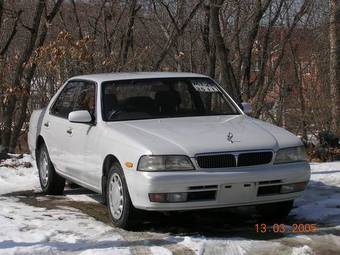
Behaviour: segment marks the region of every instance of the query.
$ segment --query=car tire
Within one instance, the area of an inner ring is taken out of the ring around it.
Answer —
[[[287,217],[292,209],[293,208],[294,200],[289,200],[291,201],[278,202],[276,203],[264,204],[256,206],[256,210],[260,217],[267,220],[278,219],[282,219]]]
[[[134,223],[135,209],[132,204],[128,190],[126,180],[122,169],[119,163],[115,163],[111,167],[107,176],[106,183],[106,198],[107,206],[111,220],[114,226],[122,228],[127,230],[133,228],[135,224]]]
[[[62,195],[64,190],[65,184],[65,179],[59,175],[57,174],[51,161],[48,152],[47,148],[45,144],[42,144],[38,152],[37,159],[37,164],[41,188],[44,194],[51,195]]]

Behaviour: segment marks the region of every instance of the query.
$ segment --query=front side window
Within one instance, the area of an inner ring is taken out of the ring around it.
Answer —
[[[225,115],[235,115],[240,114],[235,106],[221,91],[215,83],[209,79],[205,78],[166,78],[164,79],[153,79],[133,80],[104,82],[102,85],[102,113],[104,121],[133,120],[141,119],[164,118],[202,116]]]
[[[55,102],[52,108],[51,109],[50,113],[56,116],[64,118],[68,118],[68,114],[73,110],[74,99],[77,92],[79,88],[79,86],[78,82],[69,82],[61,92]]]
[[[95,114],[95,85],[92,83],[87,82],[83,82],[76,97],[73,109],[73,111],[84,110],[88,110],[93,117]]]

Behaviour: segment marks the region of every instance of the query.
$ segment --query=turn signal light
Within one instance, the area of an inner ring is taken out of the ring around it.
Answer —
[[[281,188],[280,193],[284,194],[287,193],[298,192],[302,191],[306,188],[307,182],[297,182],[299,183],[286,184],[282,185]]]
[[[149,198],[151,202],[166,203],[187,202],[187,193],[185,192],[181,192],[179,193],[151,193],[149,194]]]

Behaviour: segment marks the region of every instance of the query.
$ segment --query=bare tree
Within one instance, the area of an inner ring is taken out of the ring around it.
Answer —
[[[266,96],[268,92],[268,88],[272,85],[275,80],[277,72],[281,64],[281,62],[286,52],[286,47],[295,29],[304,16],[307,14],[310,9],[313,0],[304,0],[299,9],[293,17],[290,23],[290,12],[289,8],[292,8],[292,5],[286,7],[286,13],[287,19],[286,21],[287,27],[283,30],[284,34],[281,39],[276,55],[275,62],[273,63],[273,60],[268,53],[266,48],[263,49],[263,52],[265,59],[261,60],[262,62],[262,66],[259,73],[259,77],[257,80],[255,87],[254,112],[254,117],[259,117],[261,114],[265,105],[264,101]],[[272,30],[275,23],[270,23],[267,30],[267,33],[271,33]],[[266,72],[266,68],[268,65],[267,61],[272,62],[269,66],[273,66]],[[264,47],[268,47],[268,40],[264,46]],[[265,41],[269,39],[266,34]],[[266,76],[267,81],[265,84],[264,82]],[[288,5],[287,4],[284,0],[284,4]]]
[[[73,13],[75,18],[78,31],[78,38],[81,39],[83,38],[83,34],[81,25],[78,13],[77,6],[75,0],[71,0]]]
[[[266,12],[272,1],[273,0],[267,0],[263,2],[262,0],[257,0],[255,6],[253,13],[253,17],[250,21],[250,27],[249,32],[246,39],[246,44],[244,58],[243,74],[241,80],[241,86],[245,92],[244,94],[244,98],[247,102],[251,98],[250,91],[250,79],[252,59],[252,52],[254,47],[254,43],[257,37],[259,28],[260,27],[260,23],[263,18],[265,12]]]
[[[27,104],[28,104],[31,87],[31,82],[35,73],[37,66],[36,62],[33,61],[31,65],[26,68],[24,77],[22,78],[22,82],[23,86],[21,96],[21,102],[19,108],[18,114],[17,121],[14,122],[14,126],[12,132],[10,143],[10,150],[12,151],[16,148],[17,141],[24,123],[27,118]],[[54,5],[50,13],[45,9],[45,18],[43,23],[41,26],[40,32],[36,40],[35,48],[38,49],[43,46],[47,36],[48,30],[48,26],[50,26],[54,18],[59,11],[60,7],[64,0],[57,0]]]
[[[217,53],[220,65],[221,79],[222,84],[228,92],[237,103],[241,103],[241,98],[239,84],[235,77],[232,65],[231,65],[229,56],[230,50],[226,45],[222,36],[221,31],[219,19],[220,15],[219,11],[223,4],[224,0],[210,0],[210,15],[211,23],[210,23],[212,34],[213,32],[214,43],[216,46]]]
[[[16,94],[20,89],[20,82],[24,72],[25,65],[29,60],[34,50],[35,43],[37,38],[41,19],[44,9],[45,5],[45,1],[39,0],[36,5],[35,13],[33,19],[32,25],[28,26],[24,25],[29,32],[29,37],[25,46],[25,48],[18,62],[14,75],[13,82],[12,80],[13,91],[8,97],[8,102],[5,106],[4,115],[4,131],[2,135],[2,145],[6,151],[10,150],[10,145],[13,117],[17,100],[17,96]]]
[[[170,33],[169,33],[165,31],[167,39],[167,41],[164,46],[161,50],[159,56],[154,65],[154,69],[157,70],[159,69],[166,56],[174,45],[178,39],[184,32],[187,27],[190,23],[193,18],[196,14],[201,6],[203,4],[204,0],[199,0],[196,5],[192,8],[189,14],[183,22],[183,23],[179,24],[179,21],[175,19],[170,10],[168,5],[165,4],[161,1],[162,4],[165,8],[170,18],[173,27]],[[156,10],[156,4],[154,4],[155,12]]]
[[[172,71],[187,71],[207,74],[219,81],[235,100],[240,104],[241,99],[253,102],[254,116],[286,127],[306,137],[330,126],[331,120],[330,108],[333,113],[333,130],[338,126],[338,85],[338,61],[338,49],[333,48],[333,57],[329,57],[328,36],[338,21],[334,21],[329,28],[329,4],[322,1],[306,0],[240,0],[236,1],[216,0],[176,0],[120,1],[114,0],[78,1],[44,0],[9,1],[0,0],[0,128],[1,144],[12,152],[27,130],[27,121],[31,110],[45,105],[64,81],[71,76],[86,73],[136,70],[141,71],[167,70]],[[305,61],[315,69],[307,81]],[[325,102],[332,95],[333,107]],[[212,105],[218,105],[215,99],[211,98]],[[304,48],[309,48],[310,52],[306,56]],[[331,79],[332,91],[328,88]],[[303,33],[307,38],[298,37]],[[330,77],[330,68],[334,71]],[[336,0],[329,2],[339,4]],[[316,96],[314,90],[320,94]]]
[[[204,8],[204,13],[205,13],[204,17],[204,21],[202,29],[202,37],[204,48],[207,54],[208,69],[207,73],[208,73],[210,77],[215,78],[216,70],[216,47],[213,35],[211,32],[210,25],[211,21],[210,12],[210,5],[205,5]]]
[[[34,53],[36,48],[42,46],[45,40],[47,33],[47,28],[56,14],[62,2],[62,0],[57,1],[51,13],[46,15],[45,23],[43,24],[41,33],[39,33],[44,11],[46,11],[46,2],[43,0],[39,0],[36,4],[32,22],[29,26],[20,20],[22,27],[28,31],[29,35],[25,42],[23,51],[16,65],[16,66],[11,83],[11,88],[10,93],[7,94],[6,102],[4,105],[4,125],[1,144],[5,151],[14,151],[18,137],[24,121],[25,121],[27,112],[26,112],[29,95],[30,81],[32,80],[36,65],[29,65],[30,60]],[[20,104],[19,111],[19,117],[15,122],[17,104],[19,100]],[[13,30],[16,29],[17,24],[15,22]]]
[[[128,22],[126,32],[123,37],[121,43],[121,63],[124,67],[127,61],[129,48],[133,48],[133,29],[135,21],[136,16],[138,11],[141,7],[141,5],[137,6],[137,0],[132,0],[129,7],[128,20]]]

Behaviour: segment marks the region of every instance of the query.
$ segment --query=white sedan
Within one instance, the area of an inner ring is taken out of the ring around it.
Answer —
[[[47,194],[63,194],[66,179],[104,195],[112,221],[115,225],[124,228],[130,228],[135,222],[135,212],[139,209],[153,211],[175,211],[257,205],[258,212],[264,216],[280,217],[288,215],[293,205],[294,199],[301,195],[310,178],[310,168],[305,156],[303,145],[296,136],[283,129],[262,121],[247,116],[240,108],[215,81],[204,75],[189,73],[121,73],[86,75],[71,78],[61,87],[45,109],[32,113],[28,140],[32,155],[36,158],[42,190]]]

